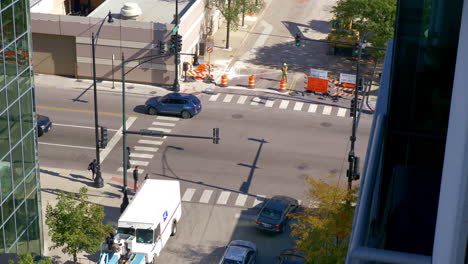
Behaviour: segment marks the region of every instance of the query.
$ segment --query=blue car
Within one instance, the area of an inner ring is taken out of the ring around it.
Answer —
[[[49,118],[49,117],[37,114],[37,119],[36,117],[37,123],[37,125],[38,137],[42,136],[45,133],[49,131],[52,127],[52,123]]]
[[[170,93],[162,97],[153,97],[147,100],[145,104],[146,112],[151,115],[156,115],[161,113],[168,114],[176,114],[180,116],[185,119],[190,118],[196,115],[201,112],[202,108],[200,100],[195,96],[190,94],[178,93]]]

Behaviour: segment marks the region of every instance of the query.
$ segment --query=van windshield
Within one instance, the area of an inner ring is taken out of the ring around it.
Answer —
[[[129,228],[119,227],[118,230],[117,234],[118,233],[122,234],[126,234],[130,235],[135,236],[135,229],[133,228]]]
[[[152,244],[153,242],[153,230],[151,229],[137,229],[136,232],[136,242],[139,243],[143,243]]]

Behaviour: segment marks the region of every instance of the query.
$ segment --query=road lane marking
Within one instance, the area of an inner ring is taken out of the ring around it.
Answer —
[[[330,106],[324,106],[324,108],[322,114],[325,115],[330,115],[332,110],[332,107]]]
[[[237,102],[237,104],[244,104],[246,100],[248,97],[249,96],[240,96]]]
[[[289,103],[289,101],[287,100],[282,100],[282,101],[279,107],[281,109],[286,109]]]
[[[79,146],[71,145],[57,144],[53,143],[39,142],[39,144],[46,145],[57,146],[64,147],[75,148],[88,149],[95,150],[95,147],[89,147]]]
[[[213,190],[204,190],[204,191],[199,201],[201,203],[208,203],[213,192]]]
[[[295,87],[297,81],[297,77],[295,78],[294,78],[292,82],[288,91],[288,95],[289,93],[290,95]]]
[[[187,202],[191,201],[191,199],[192,199],[195,192],[195,189],[191,188],[187,188],[182,198],[182,201],[186,201]]]
[[[133,160],[134,159],[130,160],[130,164],[134,166],[148,166],[149,162],[145,161]]]
[[[273,105],[275,101],[270,99],[271,100],[267,100],[265,104],[265,107],[273,107]]]
[[[162,126],[173,127],[177,124],[170,123],[156,122],[152,122],[152,125],[158,126]]]
[[[138,146],[136,146],[134,147],[135,151],[142,151],[153,152],[157,152],[158,150],[158,148],[146,147]]]
[[[308,111],[309,112],[315,113],[317,109],[317,106],[319,105],[314,104],[310,104]]]
[[[258,105],[261,101],[262,100],[258,97],[254,97],[251,102],[251,105]]]
[[[100,152],[100,156],[101,164],[116,145],[120,140],[122,136],[122,133],[123,127],[120,127],[120,128],[113,136],[108,143],[107,147]],[[127,129],[131,127],[131,125],[138,119],[135,117],[128,117],[126,121],[126,125]]]
[[[139,139],[138,142],[140,144],[158,145],[162,145],[163,142],[161,141],[147,140]]]
[[[155,156],[151,154],[148,154],[136,153],[132,153],[131,152],[130,157],[135,158],[146,158],[151,159]]]
[[[209,99],[209,101],[216,101],[218,98],[220,94],[219,93],[217,94],[212,95]]]
[[[172,117],[162,116],[157,116],[156,119],[161,120],[173,121],[177,121],[181,118]]]
[[[296,111],[301,111],[304,103],[302,102],[296,102],[296,103],[293,110]]]
[[[230,94],[226,95],[226,96],[223,101],[223,102],[228,103],[232,100],[233,96],[232,94]]]
[[[245,203],[248,196],[245,194],[239,194],[236,200],[235,205],[238,206],[244,206]]]
[[[142,175],[144,171],[143,169],[139,168],[138,171],[140,175]],[[133,172],[134,168],[130,168],[126,170],[128,171],[126,172]],[[117,171],[122,172],[123,172],[123,167],[119,167]]]
[[[170,133],[171,131],[171,129],[164,128],[150,127],[149,126],[148,130],[157,131],[165,132],[166,133]]]
[[[346,111],[348,109],[343,108],[339,108],[338,111],[337,116],[344,117],[345,117]]]
[[[36,106],[36,108],[42,109],[53,110],[66,111],[70,112],[74,112],[85,113],[94,114],[94,111],[88,110],[75,109],[67,108],[56,107],[44,106]],[[122,116],[121,113],[100,112],[99,112],[97,113],[100,115],[107,115],[120,117]],[[125,115],[128,117],[132,117],[136,118],[138,116],[132,115]]]
[[[232,192],[226,191],[222,191],[217,201],[217,204],[225,204],[223,205],[227,204],[227,202],[231,193]]]
[[[90,127],[92,126],[87,127],[89,126],[70,125],[68,124],[54,123],[53,122],[53,126],[59,126],[70,127],[77,128],[90,129],[94,130],[95,128],[94,126]],[[116,129],[112,129],[108,128],[107,130],[109,131],[113,131],[114,132],[119,130]]]
[[[266,196],[264,195],[257,195],[257,196],[254,201],[253,204],[252,208],[253,207],[255,207],[260,204],[266,200]]]

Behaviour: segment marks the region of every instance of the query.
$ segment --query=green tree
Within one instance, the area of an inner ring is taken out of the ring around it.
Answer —
[[[87,188],[82,187],[77,195],[70,193],[66,194],[61,191],[57,198],[58,202],[55,208],[48,204],[46,210],[46,223],[49,228],[49,234],[54,244],[50,249],[61,247],[63,253],[73,256],[74,263],[77,263],[77,253],[84,252],[95,253],[99,248],[100,244],[102,243],[112,230],[111,226],[103,224],[104,212],[103,207],[89,202],[87,194]]]
[[[344,263],[347,251],[354,213],[357,188],[349,191],[343,189],[336,184],[329,184],[322,180],[318,180],[308,177],[308,184],[307,197],[312,203],[312,208],[306,208],[300,212],[292,214],[292,217],[298,221],[291,225],[292,229],[292,235],[296,237],[296,247],[306,255],[307,263],[332,264]]]
[[[47,258],[40,260],[36,263],[30,253],[27,253],[24,255],[19,256],[18,264],[52,264],[52,262],[50,258]],[[14,264],[14,261],[9,259],[8,264]]]

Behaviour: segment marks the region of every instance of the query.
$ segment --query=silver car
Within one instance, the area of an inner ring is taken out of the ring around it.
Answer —
[[[257,251],[257,247],[253,242],[241,240],[232,240],[226,248],[225,252],[224,252],[223,256],[219,262],[219,264],[252,264],[256,263]]]

